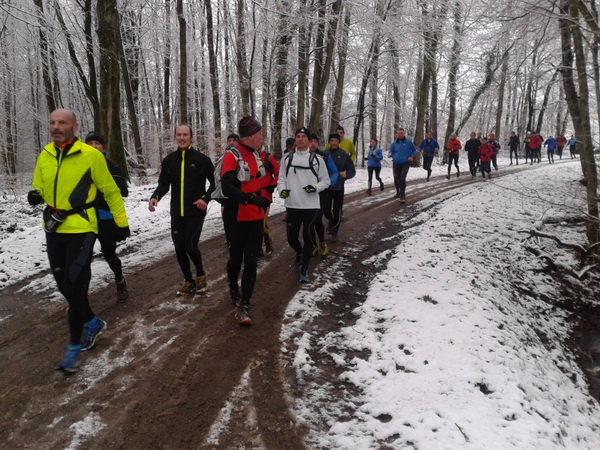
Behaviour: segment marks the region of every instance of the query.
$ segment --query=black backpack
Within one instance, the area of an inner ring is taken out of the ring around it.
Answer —
[[[287,176],[291,167],[295,169],[301,169],[305,170],[310,169],[313,173],[318,180],[318,170],[320,166],[320,161],[316,156],[314,152],[310,152],[309,161],[309,167],[293,165],[292,163],[294,154],[295,154],[295,150],[291,150],[288,154],[288,162],[286,168],[286,176]],[[314,163],[315,159],[317,162],[317,169],[315,169]]]

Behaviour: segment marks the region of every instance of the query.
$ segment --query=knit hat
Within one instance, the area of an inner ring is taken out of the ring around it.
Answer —
[[[253,135],[260,131],[262,127],[260,123],[252,117],[246,116],[241,119],[238,125],[238,133],[241,138],[248,137]]]
[[[309,130],[305,127],[302,127],[297,130],[296,129],[295,135],[301,134],[305,134],[308,137],[310,137],[311,134]]]
[[[239,138],[238,134],[232,133],[227,136],[227,140],[233,139],[237,141],[239,141],[240,137]]]
[[[286,139],[286,148],[289,149],[293,148],[293,147],[295,143],[295,138],[291,138],[291,137]]]
[[[336,131],[340,131],[345,132],[344,128],[340,125],[338,125],[336,129]]]
[[[340,135],[336,133],[333,133],[329,135],[328,140],[329,141],[331,141],[331,139],[337,139],[339,141],[341,140]]]
[[[309,136],[309,140],[317,140],[315,141],[319,142],[319,137],[315,134],[310,134]]]
[[[98,133],[95,131],[90,131],[86,136],[84,140],[85,143],[89,143],[90,141],[94,141],[98,142],[103,146],[105,145],[105,141],[102,135]]]

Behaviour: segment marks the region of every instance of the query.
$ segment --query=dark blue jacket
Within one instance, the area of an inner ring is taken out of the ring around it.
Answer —
[[[328,149],[324,151],[324,157],[333,161],[339,173],[340,172],[346,171],[346,178],[339,176],[335,183],[332,183],[328,189],[331,191],[344,191],[344,186],[345,180],[353,178],[356,173],[355,167],[349,154],[344,150],[340,148],[336,149]]]
[[[429,157],[431,158],[435,156],[435,150],[439,150],[439,146],[438,142],[434,139],[429,140],[425,139],[420,143],[419,150],[423,152],[423,156],[425,157]]]

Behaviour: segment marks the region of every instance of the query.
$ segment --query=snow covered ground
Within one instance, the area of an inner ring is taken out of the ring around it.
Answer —
[[[574,243],[583,243],[584,227],[575,227],[565,219],[585,213],[579,160],[531,170],[524,166],[517,174],[476,183],[425,202],[423,211],[407,221],[398,218],[399,233],[407,238],[382,255],[364,263],[382,269],[372,281],[366,301],[356,312],[357,322],[325,336],[312,335],[309,324],[335,289],[347,281],[334,275],[339,268],[330,267],[318,275],[331,280],[320,289],[304,287],[290,304],[286,316],[289,323],[282,335],[282,349],[293,362],[299,379],[307,378],[307,395],[295,403],[297,418],[314,430],[308,438],[316,448],[376,448],[385,443],[393,448],[600,448],[599,404],[588,395],[583,375],[564,345],[569,332],[564,313],[542,300],[559,295],[552,277],[536,270],[542,265],[525,249],[526,231],[536,227]],[[32,210],[25,200],[30,178],[23,174],[14,187],[1,178],[0,211],[0,290],[36,273],[41,277],[22,289],[35,289],[58,301],[47,265],[44,236],[40,226],[41,207]],[[156,213],[150,213],[146,205],[155,183],[140,185],[132,186],[126,204],[133,236],[121,247],[126,275],[173,252],[169,232],[168,199],[162,200]],[[342,370],[342,381],[357,387],[358,397],[331,401],[329,386],[310,382],[321,369],[308,355],[316,351],[330,359]],[[212,203],[201,239],[207,239],[223,231],[218,205]],[[113,281],[105,261],[96,259],[93,265],[93,290]],[[550,241],[531,237],[545,252],[558,255],[563,264],[576,266],[569,253],[557,251]],[[366,189],[366,170],[359,170],[356,178],[346,184],[349,192]],[[411,168],[408,179],[423,179],[424,171]],[[381,171],[386,185],[391,185],[391,168]],[[345,421],[336,421],[347,410],[357,411]],[[434,174],[444,174],[447,168],[436,165]],[[367,197],[362,202],[380,201],[383,196]],[[282,201],[277,199],[272,211],[282,210]],[[468,173],[464,158],[461,162],[463,173]],[[500,157],[501,168],[509,163]],[[302,319],[292,320],[300,310]],[[449,183],[444,179],[430,183]]]

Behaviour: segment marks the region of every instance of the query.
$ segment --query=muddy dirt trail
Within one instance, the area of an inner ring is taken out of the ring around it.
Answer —
[[[261,259],[252,308],[253,326],[244,328],[236,325],[225,281],[226,250],[223,235],[202,243],[203,260],[209,279],[209,293],[190,299],[177,299],[174,294],[181,278],[174,256],[143,268],[127,268],[131,300],[125,304],[116,304],[112,285],[91,294],[91,303],[97,315],[108,321],[108,327],[91,351],[83,353],[80,373],[66,377],[55,371],[54,366],[63,353],[66,330],[65,305],[47,301],[47,293],[18,292],[20,285],[1,292],[0,314],[9,318],[0,323],[0,448],[191,448],[220,447],[303,448],[306,430],[296,424],[290,405],[290,396],[301,395],[290,370],[286,370],[281,352],[280,331],[286,306],[299,289],[311,291],[316,283],[300,286],[297,273],[289,268],[294,255],[285,242],[285,226],[280,213],[269,220],[277,250],[272,257]],[[326,258],[313,258],[311,272],[342,258],[353,278],[340,294],[346,304],[358,305],[365,298],[370,270],[362,261],[393,246],[403,216],[408,217],[420,209],[419,201],[482,180],[464,176],[457,179],[410,182],[407,191],[407,203],[402,205],[393,197],[391,187],[368,198],[361,192],[346,196],[344,220],[338,243],[330,244],[331,254]],[[323,332],[338,328],[339,321],[322,317]],[[503,169],[493,175],[502,176],[525,168]],[[88,429],[96,429],[91,439],[85,434]],[[332,306],[331,315],[343,315]],[[380,239],[372,239],[374,230]]]

